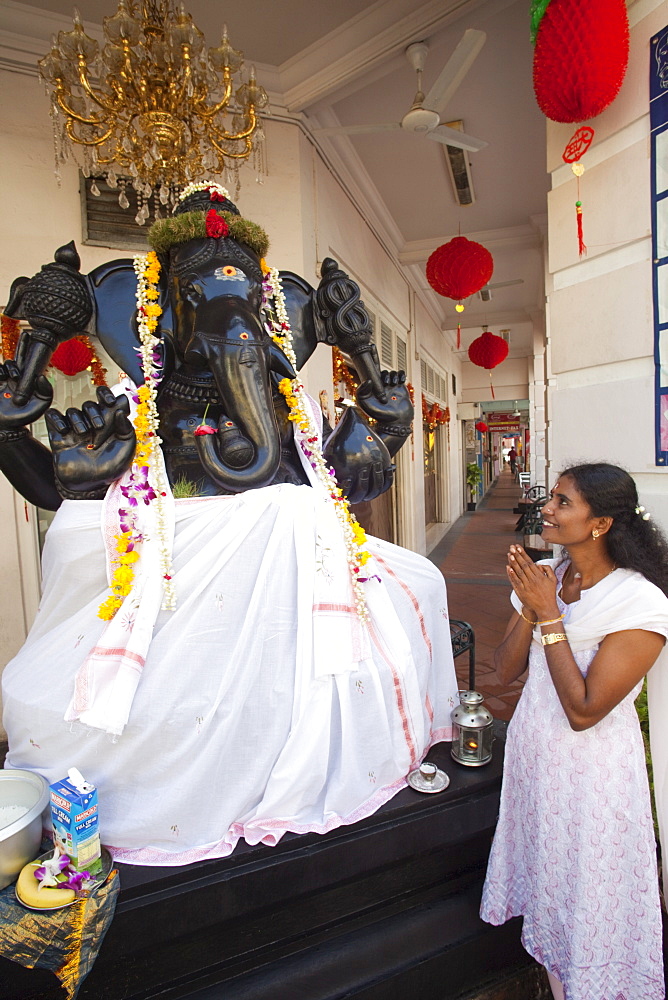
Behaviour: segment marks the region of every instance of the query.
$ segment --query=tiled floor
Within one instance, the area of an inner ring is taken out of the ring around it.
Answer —
[[[505,469],[474,512],[464,514],[430,555],[430,559],[440,567],[446,581],[450,617],[468,622],[473,627],[476,641],[476,687],[485,697],[485,703],[495,717],[509,721],[521,692],[523,678],[506,688],[499,683],[492,662],[493,651],[502,638],[511,613],[510,590],[505,570],[507,552],[511,543],[523,540],[514,530],[519,515],[513,511],[520,497],[520,489],[510,471]],[[468,687],[468,656],[465,652],[456,659],[457,674],[462,687]]]

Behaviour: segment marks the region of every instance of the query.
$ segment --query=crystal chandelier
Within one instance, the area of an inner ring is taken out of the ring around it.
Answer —
[[[268,102],[267,94],[256,81],[253,67],[246,83],[242,80],[243,53],[231,47],[225,27],[218,47],[205,48],[205,39],[181,3],[177,12],[171,0],[120,0],[116,14],[103,19],[104,48],[85,34],[79,13],[75,7],[73,30],[59,32],[49,53],[39,61],[39,69],[51,98],[57,172],[71,151],[80,153],[78,158],[85,176],[104,176],[110,188],[120,187],[119,203],[127,209],[126,181],[118,175],[129,176],[140,200],[137,222],[143,224],[149,216],[148,200],[154,193],[162,205],[174,202],[180,189],[190,182],[238,168],[264,138],[258,113]]]

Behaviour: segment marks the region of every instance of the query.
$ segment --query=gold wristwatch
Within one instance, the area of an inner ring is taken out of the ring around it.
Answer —
[[[563,641],[567,641],[568,638],[566,634],[562,633],[549,633],[541,636],[541,642],[543,646],[550,645],[559,642]]]

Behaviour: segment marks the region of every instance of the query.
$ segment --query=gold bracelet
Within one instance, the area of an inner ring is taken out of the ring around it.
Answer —
[[[549,634],[541,636],[541,642],[543,646],[550,645],[559,642],[568,640],[567,634],[561,633],[549,633]]]
[[[550,625],[557,624],[561,622],[565,616],[565,613],[563,613],[557,618],[552,620],[544,621],[539,621],[536,623],[540,626],[545,626]]]
[[[533,626],[540,623],[536,622],[538,621],[533,621],[529,619],[524,615],[522,610],[520,608],[520,615],[525,621]]]

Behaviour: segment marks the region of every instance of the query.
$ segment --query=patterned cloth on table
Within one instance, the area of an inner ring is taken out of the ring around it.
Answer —
[[[119,890],[119,875],[113,870],[103,885],[90,896],[62,909],[42,913],[27,910],[16,900],[14,883],[0,891],[0,955],[30,969],[38,968],[53,971],[65,990],[68,1000],[74,1000],[82,983],[92,967],[113,917]]]
[[[483,894],[481,918],[496,925],[516,916],[524,915],[522,941],[528,952],[563,984],[565,1000],[664,1000],[662,929],[654,834],[642,736],[634,701],[642,687],[642,682],[598,724],[579,733],[572,730],[560,705],[536,631],[529,652],[529,675],[508,730],[501,807]],[[565,612],[564,625],[577,663],[584,676],[604,635],[614,631],[641,628],[668,635],[668,598],[639,574],[619,568],[568,606],[559,599],[559,611]],[[560,582],[569,562],[548,559]],[[668,664],[665,649],[650,672],[666,672]],[[519,602],[513,593],[513,606],[519,611]]]

